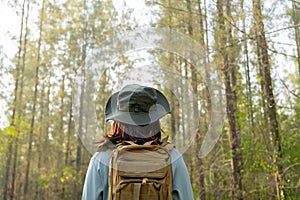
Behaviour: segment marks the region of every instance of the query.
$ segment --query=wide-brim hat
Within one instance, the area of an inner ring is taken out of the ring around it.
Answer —
[[[170,113],[170,107],[167,99],[160,91],[156,89],[151,87],[143,86],[136,84],[132,84],[124,86],[120,91],[111,95],[106,104],[105,115],[106,121],[111,120],[118,121],[126,124],[135,125],[146,125],[154,122],[165,116],[166,114]]]

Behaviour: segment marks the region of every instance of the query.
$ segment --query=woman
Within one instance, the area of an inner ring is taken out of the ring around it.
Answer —
[[[106,105],[106,113],[105,111],[106,120],[113,120],[113,124],[109,133],[105,135],[105,139],[98,152],[94,154],[90,161],[85,180],[82,197],[83,200],[108,199],[108,183],[109,165],[114,146],[125,141],[130,141],[140,145],[150,141],[158,145],[162,143],[161,136],[161,131],[159,119],[163,117],[170,112],[169,104],[165,96],[160,92],[154,88],[142,86],[136,84],[132,84],[126,86],[110,97]],[[170,151],[172,163],[172,195],[174,200],[193,200],[193,193],[189,177],[186,166],[180,154],[175,148]]]

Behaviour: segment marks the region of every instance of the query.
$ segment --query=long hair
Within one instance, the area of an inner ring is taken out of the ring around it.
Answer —
[[[111,126],[110,130],[105,136],[106,139],[115,144],[116,144],[123,141],[132,141],[138,144],[142,144],[148,141],[153,141],[159,144],[161,140],[161,132],[163,132],[161,129],[159,120],[150,124],[143,126],[132,125],[126,124],[116,121],[114,121],[112,126]]]

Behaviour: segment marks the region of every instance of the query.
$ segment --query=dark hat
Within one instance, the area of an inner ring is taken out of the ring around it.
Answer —
[[[170,113],[170,107],[168,102],[165,96],[159,91],[153,88],[139,85],[137,84],[131,84],[124,87],[119,91],[113,94],[109,99],[106,105],[105,115],[106,121],[111,120],[118,121],[126,124],[137,125],[146,125],[154,122],[165,116],[166,114]]]

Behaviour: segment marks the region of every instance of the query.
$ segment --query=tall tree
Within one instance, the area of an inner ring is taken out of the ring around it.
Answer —
[[[262,101],[265,102],[264,109],[267,118],[268,128],[270,132],[271,141],[273,146],[273,162],[275,170],[274,175],[274,180],[275,184],[274,195],[278,199],[285,198],[284,186],[283,177],[283,167],[281,163],[282,157],[282,153],[281,140],[279,130],[279,126],[277,117],[277,113],[275,100],[273,92],[273,86],[271,74],[271,65],[269,56],[267,40],[266,39],[263,19],[262,10],[262,4],[260,0],[253,0],[253,11],[254,25],[256,40],[259,67],[262,77],[261,83],[263,96],[262,97]]]
[[[247,110],[249,125],[249,126],[252,132],[253,131],[255,126],[253,112],[253,105],[252,96],[253,96],[252,92],[252,88],[250,72],[250,66],[249,51],[248,36],[246,28],[246,13],[244,9],[244,0],[241,0],[241,4],[242,20],[242,32],[244,55],[245,61],[244,59],[245,73],[246,80],[247,98],[248,103],[247,101],[248,107],[247,105]]]
[[[16,61],[16,68],[14,96],[12,114],[10,127],[15,127],[15,129],[18,133],[20,127],[17,127],[19,123],[18,121],[20,113],[19,113],[22,100],[22,92],[20,92],[20,84],[23,91],[22,80],[24,70],[22,70],[24,67],[26,51],[26,46],[28,30],[28,26],[29,4],[29,0],[26,7],[26,0],[24,0],[22,5],[21,16],[21,22],[19,39],[18,50]],[[14,198],[15,174],[15,165],[17,157],[17,153],[18,134],[16,134],[16,137],[12,135],[10,136],[8,150],[7,154],[6,165],[3,184],[2,196],[3,200],[7,200],[8,191],[9,177],[11,165],[11,161],[13,157],[13,148],[14,150],[14,155],[13,164],[12,177],[10,197],[11,199]],[[25,22],[25,36],[23,36],[24,26]],[[23,57],[22,55],[23,52]]]
[[[297,53],[297,57],[298,71],[300,77],[300,2],[295,0],[291,0],[292,2],[292,20],[294,28],[295,36],[296,49]]]
[[[30,125],[29,136],[28,147],[27,158],[27,162],[25,175],[24,190],[24,196],[26,199],[28,194],[29,180],[30,167],[32,160],[32,146],[35,126],[36,120],[35,122],[36,116],[36,109],[38,101],[38,89],[40,82],[39,76],[41,63],[41,50],[42,40],[43,26],[44,20],[43,22],[44,16],[44,0],[43,0],[42,7],[40,14],[39,31],[39,36],[37,50],[36,55],[36,65],[35,72],[34,85],[34,89],[33,93],[34,93],[32,109]]]
[[[231,155],[231,164],[233,180],[232,185],[232,192],[233,198],[239,200],[243,199],[242,174],[241,172],[243,164],[241,148],[240,146],[241,142],[241,134],[240,129],[238,124],[237,99],[237,69],[236,62],[237,52],[235,48],[237,48],[233,43],[232,26],[233,22],[231,16],[231,3],[229,0],[225,1],[217,0],[217,10],[218,14],[217,19],[217,23],[218,27],[215,34],[216,40],[219,46],[219,55],[220,59],[219,63],[221,67],[222,71],[224,75],[225,89],[226,99],[226,111],[228,122],[228,129],[230,147]],[[224,7],[226,10],[224,13]]]
[[[190,65],[191,69],[191,83],[193,91],[195,97],[193,101],[193,118],[196,120],[200,119],[199,118],[198,99],[198,84],[197,71],[195,67],[196,66]],[[205,188],[203,163],[202,158],[198,157],[197,158],[197,165],[199,179],[198,188],[199,192],[199,196],[201,200],[205,200]],[[192,38],[193,35],[193,24],[192,7],[192,3],[190,0],[186,0],[186,4],[188,13],[187,27],[188,33]],[[200,129],[198,129],[196,135],[196,156],[199,149],[201,142],[201,136]],[[204,42],[204,35],[203,31],[200,34],[200,40],[203,46]],[[203,22],[200,19],[200,26],[203,30],[203,26],[201,26]],[[193,123],[199,124],[198,123],[200,122],[196,121]],[[196,127],[198,126],[193,126]]]

